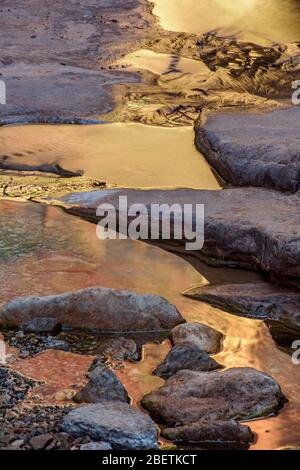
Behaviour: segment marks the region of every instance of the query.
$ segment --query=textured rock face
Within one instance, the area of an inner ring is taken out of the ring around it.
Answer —
[[[210,371],[222,368],[222,365],[217,362],[209,356],[206,352],[201,350],[198,346],[183,343],[173,347],[164,360],[155,370],[154,374],[166,379],[170,377],[180,370],[186,369],[187,370],[206,371]]]
[[[267,114],[220,114],[208,116],[207,121],[202,123],[199,120],[195,127],[196,137],[196,144],[199,149],[224,180],[236,186],[258,186],[274,188],[285,191],[297,191],[300,187],[300,149],[299,130],[300,108],[296,107],[290,109],[277,111]]]
[[[63,197],[57,204],[64,207],[67,212],[83,217],[97,223],[96,209],[100,203],[111,203],[118,207],[119,196],[126,195],[128,199],[128,205],[136,202],[145,204],[149,208],[150,203],[185,204],[204,204],[205,216],[205,243],[198,255],[209,263],[217,266],[246,267],[264,270],[272,276],[284,281],[294,283],[300,286],[300,234],[298,228],[300,201],[300,193],[291,195],[264,188],[235,188],[219,191],[183,189],[179,190],[154,190],[150,191],[128,190],[110,190],[76,194]],[[175,240],[180,244],[185,240]]]
[[[113,371],[108,368],[105,364],[101,365],[98,365],[93,371],[88,374],[89,380],[88,384],[74,396],[73,400],[79,403],[96,403],[104,401],[117,401],[128,402],[129,398],[126,390]]]
[[[109,442],[114,449],[130,449],[134,450],[153,449],[157,449],[157,429],[151,418],[140,411],[127,404],[119,402],[106,402],[93,405],[86,405],[70,412],[63,420],[62,426],[65,431],[73,436],[79,437],[88,435],[95,440]]]
[[[18,298],[6,304],[0,311],[0,324],[4,326],[17,326],[42,315],[55,318],[64,325],[68,326],[86,328],[96,328],[111,331],[136,331],[141,330],[145,331],[169,329],[184,321],[176,307],[162,297],[153,295],[138,295],[132,292],[99,287],[100,288],[90,288],[64,294],[42,297],[33,297]]]
[[[171,340],[173,345],[186,344],[194,345],[203,351],[209,354],[216,354],[221,348],[222,334],[212,328],[200,323],[184,323],[186,324],[179,325],[172,329],[171,334]]]
[[[234,368],[219,372],[200,372],[184,370],[179,372],[173,376],[158,390],[150,393],[143,398],[142,404],[150,413],[170,426],[186,425],[203,419],[213,422],[233,419],[239,421],[268,416],[280,408],[284,399],[280,386],[268,375],[251,368]]]
[[[97,352],[98,355],[105,360],[122,361],[128,360],[133,362],[138,360],[140,355],[137,345],[133,340],[128,338],[121,337],[119,338],[115,338],[104,341],[98,349]]]
[[[239,446],[246,446],[254,442],[255,437],[249,426],[241,425],[234,420],[224,421],[220,421],[210,422],[203,420],[189,425],[174,427],[176,428],[165,428],[162,432],[162,436],[175,442],[194,443],[206,443],[233,444]]]
[[[25,333],[47,333],[58,334],[61,330],[61,325],[55,318],[37,317],[22,326]]]
[[[185,292],[184,295],[203,301],[226,311],[251,318],[264,320],[271,328],[280,343],[299,338],[300,330],[300,293],[296,290],[289,289],[262,282],[247,284],[227,284],[214,287],[193,288]]]

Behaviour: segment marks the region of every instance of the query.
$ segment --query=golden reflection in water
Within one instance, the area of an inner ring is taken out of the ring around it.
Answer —
[[[206,280],[190,264],[179,258],[158,248],[134,241],[124,240],[103,242],[96,239],[94,225],[68,215],[55,208],[26,203],[20,204],[0,200],[0,257],[1,265],[0,280],[1,284],[0,304],[19,295],[28,295],[33,294],[44,295],[63,292],[96,285],[133,290],[140,293],[151,293],[163,295],[177,306],[186,320],[202,322],[222,332],[225,336],[222,352],[214,357],[226,367],[240,367],[251,366],[270,374],[279,382],[290,401],[277,417],[251,423],[252,429],[260,434],[254,448],[269,449],[300,444],[300,398],[298,393],[300,382],[298,367],[292,364],[290,357],[276,347],[264,323],[231,315],[203,303],[181,296],[180,292],[192,286],[204,284]],[[145,393],[160,386],[163,381],[150,373],[167,353],[169,346],[168,341],[160,345],[152,344],[144,346],[144,361],[134,364],[127,363],[125,369],[118,372],[135,402]],[[40,363],[36,370],[43,369],[47,361],[40,356]],[[53,396],[53,392],[50,388],[45,396]],[[63,390],[70,390],[67,385]],[[74,356],[74,364],[78,360]]]
[[[228,36],[233,36],[242,40],[267,45],[274,43],[288,43],[300,40],[300,6],[298,0],[182,0],[152,0],[155,5],[154,12],[159,18],[164,29],[168,30],[201,33],[216,31],[219,35]]]
[[[194,145],[194,132],[192,127],[170,128],[154,127],[131,123],[116,123],[112,124],[82,126],[62,125],[32,125],[18,126],[16,140],[16,126],[6,126],[0,130],[0,143],[1,153],[9,157],[7,162],[32,165],[55,162],[68,169],[75,170],[83,170],[87,176],[101,179],[125,187],[160,187],[164,188],[177,187],[187,187],[201,189],[218,189],[219,186],[209,166],[204,158],[196,149]]]

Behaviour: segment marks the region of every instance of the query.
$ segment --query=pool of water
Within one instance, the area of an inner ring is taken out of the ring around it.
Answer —
[[[186,187],[218,190],[219,186],[209,166],[204,158],[196,149],[194,145],[194,132],[192,127],[170,128],[154,127],[131,123],[114,123],[112,124],[80,126],[73,125],[20,125],[3,127],[0,132],[0,160],[5,156],[5,163],[35,165],[49,163],[57,163],[68,170],[83,170],[87,176],[107,181],[116,185],[126,187],[165,187]]]
[[[194,33],[202,33],[213,31],[223,36],[235,37],[242,40],[267,45],[275,43],[288,43],[300,40],[300,2],[295,0],[180,0],[151,0],[155,5],[154,12],[159,18],[164,30],[183,31]]]
[[[300,445],[300,426],[298,417],[300,410],[300,398],[298,393],[300,382],[297,366],[293,365],[289,356],[276,347],[264,323],[227,314],[206,304],[184,297],[179,293],[192,286],[206,284],[209,280],[209,269],[205,278],[186,261],[157,247],[151,246],[138,241],[124,240],[111,240],[101,241],[97,239],[94,225],[69,215],[56,208],[30,203],[19,203],[7,201],[0,201],[0,260],[1,264],[0,279],[0,304],[21,295],[44,295],[64,292],[97,285],[131,290],[141,293],[151,293],[163,295],[177,306],[186,320],[202,322],[219,330],[225,335],[223,351],[215,358],[227,367],[240,366],[250,366],[269,373],[279,382],[290,401],[277,417],[251,423],[251,428],[258,432],[258,440],[253,448],[272,449],[289,445]],[[168,340],[161,344],[147,344],[143,351],[143,360],[137,364],[126,364],[126,368],[117,372],[126,386],[131,397],[136,404],[144,394],[161,385],[162,380],[152,375],[152,371],[165,355],[169,348]],[[231,274],[229,269],[228,280]]]

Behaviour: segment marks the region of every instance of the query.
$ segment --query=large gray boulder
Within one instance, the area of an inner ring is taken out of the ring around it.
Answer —
[[[203,204],[205,213],[204,247],[196,252],[197,256],[215,266],[242,267],[266,271],[274,278],[280,281],[294,284],[300,287],[300,234],[298,227],[300,200],[300,194],[283,194],[278,191],[264,188],[232,188],[218,191],[212,190],[193,190],[189,189],[169,190],[107,190],[83,193],[71,194],[56,201],[51,201],[64,208],[67,212],[84,218],[95,223],[100,219],[96,214],[97,207],[102,203],[109,203],[119,208],[119,196],[127,196],[128,206],[135,203],[145,204],[149,214],[151,204],[193,204],[194,209],[196,204]],[[175,242],[181,245],[186,243],[184,236]]]
[[[274,188],[285,191],[296,191],[300,189],[300,144],[299,131],[300,107],[296,106],[290,109],[278,110],[268,114],[222,113],[209,115],[206,119],[202,117],[197,122],[195,127],[197,147],[224,180],[236,186],[258,186]]]
[[[171,334],[171,340],[173,345],[188,344],[196,346],[203,351],[209,354],[215,354],[219,352],[221,348],[221,344],[223,336],[221,333],[206,325],[199,323],[187,323],[179,325],[172,329]]]
[[[177,308],[161,296],[153,295],[139,295],[133,292],[100,287],[95,287],[67,293],[42,297],[34,296],[18,298],[7,303],[0,311],[0,326],[15,327],[42,315],[54,318],[66,326],[85,328],[95,328],[106,331],[152,331],[170,329],[184,321]]]
[[[104,402],[93,405],[86,405],[72,411],[63,418],[62,427],[64,431],[76,437],[82,437],[87,435],[91,438],[97,441],[102,441],[110,443],[113,449],[132,450],[156,449],[158,447],[157,442],[157,429],[150,417],[139,410],[127,404],[120,402]]]
[[[200,371],[209,371],[221,369],[223,366],[209,356],[206,352],[201,350],[197,345],[191,345],[187,343],[183,343],[175,346],[171,349],[162,363],[154,370],[154,374],[162,378],[166,379],[170,377],[180,370],[186,369]]]
[[[293,339],[299,338],[300,332],[300,291],[287,288],[276,286],[266,282],[256,282],[258,283],[236,284],[226,284],[218,286],[208,286],[190,289],[184,292],[184,295],[205,302],[230,313],[256,319],[265,320],[278,342],[283,344],[287,342],[291,343]]]
[[[184,370],[178,372],[170,378],[166,382],[161,388],[144,396],[142,400],[142,406],[149,411],[152,416],[171,426],[187,425],[202,420],[206,420],[210,422],[221,421],[226,421],[233,419],[238,421],[266,417],[280,409],[285,399],[280,387],[273,378],[266,374],[251,368],[233,368],[222,371],[203,372]]]
[[[75,395],[73,399],[79,403],[96,403],[104,401],[119,401],[128,402],[129,398],[126,390],[118,378],[110,368],[105,364],[100,364],[88,374],[89,380],[86,386]]]

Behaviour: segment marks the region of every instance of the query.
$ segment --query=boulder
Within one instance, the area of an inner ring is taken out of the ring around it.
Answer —
[[[223,366],[210,357],[206,352],[201,350],[197,345],[191,345],[187,343],[183,343],[173,347],[167,355],[163,362],[155,369],[154,374],[162,378],[166,379],[170,377],[180,370],[187,369],[187,370],[206,371],[221,369]]]
[[[42,317],[36,317],[31,320],[27,323],[22,326],[23,331],[26,333],[37,333],[35,334],[44,333],[50,333],[55,335],[61,332],[61,323],[54,318]]]
[[[121,382],[110,368],[104,364],[98,366],[88,374],[89,380],[88,384],[73,397],[73,400],[79,403],[98,403],[106,400],[111,401],[119,401],[128,402],[129,398],[127,392]]]
[[[120,196],[127,196],[128,206],[135,203],[144,204],[147,210],[146,216],[150,217],[151,204],[178,204],[182,207],[186,204],[192,204],[194,212],[197,204],[204,205],[205,216],[204,221],[204,246],[193,253],[212,266],[237,267],[266,271],[273,279],[283,282],[297,285],[300,289],[300,234],[297,229],[298,225],[300,201],[300,193],[288,194],[265,188],[231,188],[222,190],[195,190],[189,189],[167,190],[108,190],[71,194],[51,202],[63,207],[67,212],[97,223],[100,219],[96,214],[97,207],[102,203],[112,204],[118,209]],[[172,246],[175,251],[178,244],[180,253],[187,240],[183,234]],[[179,215],[177,210],[171,220],[177,219],[181,220],[182,210]],[[135,218],[128,216],[128,223]],[[196,213],[193,219],[195,231]],[[163,217],[169,215],[163,210]],[[161,245],[167,243],[162,238]],[[171,243],[173,235],[171,230]]]
[[[65,326],[84,328],[94,328],[106,331],[158,331],[171,328],[184,321],[177,308],[161,296],[153,295],[139,295],[133,292],[100,287],[95,287],[67,293],[42,297],[34,296],[17,298],[4,305],[0,311],[0,326],[14,327],[41,316],[42,312],[45,316],[55,318]]]
[[[194,345],[203,351],[209,354],[215,354],[219,352],[221,348],[221,343],[223,335],[219,332],[208,326],[200,323],[184,323],[186,324],[179,325],[172,329],[171,334],[171,340],[173,345],[186,344]]]
[[[144,396],[141,403],[144,408],[149,411],[151,415],[170,426],[176,426],[190,424],[204,419],[210,422],[221,421],[233,419],[239,421],[269,416],[281,408],[285,399],[280,387],[273,378],[266,374],[251,368],[232,368],[224,371],[201,372],[188,370],[180,371],[170,378],[166,382],[161,388]]]
[[[276,286],[266,282],[255,282],[257,283],[235,284],[226,284],[218,286],[208,286],[190,289],[184,292],[184,295],[205,302],[230,313],[255,319],[265,320],[276,340],[281,344],[289,343],[289,347],[292,341],[299,338],[300,330],[300,291],[287,288]]]
[[[127,450],[138,450],[157,449],[157,429],[150,417],[138,409],[131,406],[125,403],[115,401],[111,402],[106,402],[83,406],[72,411],[64,417],[62,424],[64,431],[76,437],[90,436],[93,440],[100,441],[109,442],[113,449]]]
[[[242,425],[233,420],[223,421],[216,421],[212,422],[204,420],[201,420],[194,423],[173,428],[166,428],[162,430],[162,436],[168,439],[176,442],[191,443],[213,443],[225,445],[246,446],[254,442],[255,436],[248,425]]]
[[[206,119],[199,119],[195,127],[196,137],[196,146],[223,179],[235,186],[254,186],[269,187],[284,191],[290,191],[294,192],[300,190],[300,152],[299,129],[300,110],[299,105],[289,109],[279,110],[267,114],[223,113],[209,115]]]

